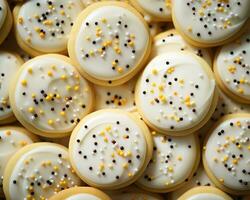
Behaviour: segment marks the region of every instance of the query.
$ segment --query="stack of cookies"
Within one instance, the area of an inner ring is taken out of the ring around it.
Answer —
[[[15,200],[183,200],[250,200],[250,17],[250,0],[244,0],[71,0],[0,0],[0,199]]]

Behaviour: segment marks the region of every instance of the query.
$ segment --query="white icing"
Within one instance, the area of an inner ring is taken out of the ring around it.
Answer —
[[[0,188],[2,187],[2,183],[4,171],[8,161],[13,154],[26,145],[29,144],[33,143],[32,139],[21,129],[15,129],[15,127],[1,127],[0,130]],[[1,192],[1,188],[0,190]]]
[[[250,100],[250,31],[244,35],[236,42],[228,44],[222,47],[215,62],[215,66],[219,75],[220,79],[224,84],[229,91],[245,99]]]
[[[147,146],[143,130],[138,123],[125,112],[120,113],[107,110],[107,113],[104,110],[99,113],[95,113],[81,124],[74,134],[74,140],[70,141],[71,145],[70,153],[72,158],[72,161],[78,172],[83,176],[85,181],[91,181],[92,183],[99,184],[103,187],[113,184],[116,186],[123,184],[132,179],[141,169],[144,165],[147,151]]]
[[[112,195],[113,194],[110,195],[113,200],[160,200],[163,199],[159,197],[159,199],[157,196],[144,193],[136,192],[125,192],[123,193],[114,194]]]
[[[89,112],[92,101],[92,94],[91,89],[86,81],[79,74],[72,65],[68,62],[59,57],[55,57],[51,55],[46,56],[38,57],[31,60],[22,67],[16,82],[14,94],[14,101],[16,108],[16,112],[21,115],[25,122],[37,129],[45,132],[49,132],[53,133],[58,132],[70,132],[80,120],[82,118]]]
[[[33,48],[38,51],[47,52],[61,52],[66,50],[67,43],[69,34],[71,30],[73,24],[76,18],[83,8],[83,6],[80,0],[51,0],[49,1],[35,0],[24,2],[20,9],[18,14],[17,19],[16,29],[19,37],[29,46]],[[42,33],[42,30],[45,31],[45,34]],[[50,1],[52,3],[50,6]]]
[[[208,193],[199,193],[201,194],[196,194],[192,196],[187,198],[187,200],[225,200],[223,197],[216,194]]]
[[[0,0],[0,27],[1,29],[5,21],[7,14],[8,11],[8,7],[6,6],[8,6],[5,0]]]
[[[149,33],[141,19],[131,11],[123,7],[112,5],[106,5],[95,9],[83,20],[79,32],[73,37],[76,37],[74,47],[77,60],[82,70],[92,77],[102,80],[118,80],[132,72],[140,63],[149,45]],[[98,22],[98,25],[94,24]]]
[[[249,14],[250,0],[231,0],[227,2],[219,2],[216,0],[207,1],[203,0],[199,1],[187,0],[184,3],[183,0],[174,0],[172,3],[172,12],[176,20],[179,29],[186,35],[195,41],[209,43],[214,43],[225,40],[233,35],[240,30],[248,19]],[[240,5],[237,5],[239,1]],[[200,36],[196,35],[200,33]],[[217,6],[220,5],[220,7]]]
[[[208,75],[209,68],[202,65],[197,58],[190,54],[179,52],[168,52],[168,53],[157,56],[147,65],[138,83],[136,93],[137,98],[136,102],[145,118],[153,125],[161,130],[170,131],[177,131],[190,129],[199,123],[206,115],[211,105],[215,89],[215,80]]]
[[[39,146],[36,146],[25,153],[18,158],[9,178],[10,180],[8,188],[9,192],[10,199],[15,200],[26,199],[30,194],[35,200],[43,197],[47,199],[53,195],[54,195],[54,191],[61,191],[63,187],[64,189],[78,185],[81,183],[80,179],[73,173],[71,166],[69,162],[68,152],[63,148],[54,145],[49,143],[44,144]],[[13,181],[17,181],[15,185]],[[32,195],[32,191],[34,194]]]
[[[96,85],[94,86],[95,92],[95,97],[97,100],[95,105],[95,109],[98,110],[106,108],[110,108],[123,109],[130,111],[133,111],[135,108],[134,96],[134,92],[135,84],[136,80],[134,79],[122,85],[111,87],[98,86]]]
[[[1,51],[0,54],[0,119],[5,119],[9,117],[12,113],[12,110],[10,106],[9,99],[9,87],[13,78],[17,72],[22,63],[21,62],[14,54],[3,51]]]
[[[182,37],[182,36],[175,31],[173,30],[172,32],[171,30],[164,33],[161,33],[159,36],[155,38],[153,47],[154,47],[153,51],[155,55],[159,55],[160,54],[168,52],[166,51],[171,51],[186,50],[190,51],[201,57],[206,60],[210,67],[211,65],[212,67],[212,60],[208,50],[203,48],[199,48],[191,45],[186,42]]]
[[[65,199],[66,200],[101,200],[101,199],[91,194],[75,194],[77,195],[72,195],[72,196]]]
[[[150,15],[154,15],[152,16],[152,20],[154,21],[154,19],[153,16],[158,16],[159,17],[163,19],[169,19],[171,16],[171,4],[169,0],[135,0],[138,4],[143,10]]]
[[[209,169],[212,173],[222,184],[231,189],[241,191],[246,191],[250,189],[250,161],[249,147],[250,141],[250,117],[245,117],[235,117],[231,119],[226,120],[217,126],[213,131],[208,140],[206,145],[205,158],[207,165]]]
[[[208,177],[202,165],[200,165],[198,169],[194,174],[190,181],[188,183],[174,191],[169,195],[170,199],[171,200],[176,200],[187,191],[195,187],[202,186],[212,186],[214,185],[210,179]]]
[[[194,169],[195,164],[197,159],[198,153],[197,149],[199,144],[196,143],[195,135],[191,135],[182,137],[169,137],[156,134],[153,136],[154,146],[154,153],[152,158],[146,169],[141,177],[138,181],[139,184],[145,187],[152,189],[156,189],[160,190],[162,189],[166,189],[182,183],[190,176]]]

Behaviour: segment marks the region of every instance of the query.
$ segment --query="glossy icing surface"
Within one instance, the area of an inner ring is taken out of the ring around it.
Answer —
[[[187,0],[176,0],[172,2],[173,7],[172,12],[177,23],[182,32],[190,38],[198,42],[214,43],[218,41],[222,41],[230,37],[239,31],[247,20],[249,16],[250,1],[246,0],[240,0],[242,1],[235,0],[225,1],[209,0],[211,1],[203,0],[199,1]]]
[[[100,80],[117,80],[129,74],[133,70],[134,70],[141,61],[148,47],[150,35],[145,25],[139,17],[130,10],[120,6],[114,5],[105,5],[95,9],[87,15],[87,17],[82,21],[80,29],[76,35],[74,49],[78,62],[80,65],[81,69],[89,75]]]
[[[212,67],[212,60],[208,50],[204,48],[199,48],[191,45],[187,43],[179,33],[174,30],[171,31],[171,30],[164,33],[162,33],[155,37],[154,41],[153,50],[154,54],[158,55],[164,53],[166,53],[166,51],[183,51],[188,50],[206,60],[210,67],[211,65]]]
[[[67,43],[69,34],[76,18],[83,8],[83,6],[80,0],[53,0],[47,1],[39,0],[25,1],[21,6],[18,14],[17,19],[16,29],[19,37],[29,46],[33,48],[37,51],[46,52],[61,52],[66,50]]]
[[[171,16],[171,1],[169,0],[135,0],[142,9],[146,11],[145,12],[154,16],[159,16],[157,17],[169,19]],[[154,18],[149,16],[150,19],[151,17],[151,20],[154,20]]]
[[[101,199],[91,194],[75,194],[77,195],[72,195],[72,196],[65,199],[66,200],[101,200]]]
[[[7,9],[7,5],[5,0],[0,0],[0,29],[2,27],[5,21],[7,14],[8,10]]]
[[[86,182],[88,181],[105,187],[113,184],[116,186],[125,183],[130,180],[140,171],[144,164],[146,157],[147,149],[147,145],[144,133],[145,129],[140,126],[135,119],[131,118],[126,112],[115,112],[111,110],[103,110],[87,116],[87,118],[82,121],[74,131],[70,143],[70,151],[71,159],[76,169]]]
[[[34,146],[27,151],[18,158],[14,167],[10,175],[8,189],[10,198],[14,200],[20,199],[31,198],[40,199],[42,198],[47,199],[52,196],[56,192],[58,192],[67,188],[75,186],[81,183],[80,179],[75,175],[73,170],[70,164],[67,150],[59,146],[49,143],[42,144]]]
[[[250,156],[249,152],[250,146],[250,117],[243,116],[241,117],[234,117],[231,119],[227,119],[218,125],[212,132],[208,139],[206,145],[206,149],[204,154],[207,166],[212,173],[216,178],[222,184],[228,188],[239,191],[244,191],[249,190],[250,186],[249,184],[250,180],[250,167],[249,169]]]
[[[17,78],[14,94],[14,102],[16,107],[16,111],[23,119],[27,123],[33,127],[44,132],[48,132],[57,133],[71,131],[80,120],[82,118],[90,111],[92,102],[92,91],[88,84],[68,61],[64,56],[47,55],[45,56],[41,56],[31,60],[23,66]]]
[[[218,73],[219,78],[230,92],[235,94],[245,99],[250,100],[250,30],[238,40],[236,42],[228,44],[223,46],[219,53],[215,62],[215,67]]]
[[[211,180],[208,177],[202,165],[200,165],[198,169],[194,174],[190,181],[185,185],[180,188],[179,188],[171,193],[169,198],[171,199],[169,200],[175,200],[177,199],[183,194],[190,189],[194,187],[203,186],[213,186],[213,184]]]
[[[15,75],[22,64],[22,62],[18,59],[16,55],[8,52],[2,51],[0,51],[0,119],[4,119],[9,117],[12,113],[12,111],[9,100],[9,84],[10,86],[12,79],[13,81],[13,75]]]
[[[152,158],[146,169],[141,177],[138,181],[139,184],[145,187],[153,189],[166,189],[174,186],[184,182],[191,174],[197,161],[198,154],[198,146],[197,141],[194,135],[192,135],[181,137],[169,137],[157,134],[153,132],[154,149],[154,153]]]
[[[189,129],[198,124],[204,117],[207,113],[212,103],[215,89],[215,81],[212,76],[210,69],[205,63],[201,63],[195,55],[181,52],[168,52],[168,53],[157,56],[149,63],[142,74],[141,79],[138,81],[136,91],[136,102],[142,115],[153,125],[158,128],[165,131],[177,131]]]
[[[33,143],[32,139],[29,137],[23,129],[17,129],[14,127],[1,127],[0,130],[0,176],[0,190],[1,192],[4,171],[8,161],[13,154],[23,147],[29,144]]]
[[[110,108],[123,109],[130,111],[136,110],[135,106],[134,97],[134,91],[136,80],[130,80],[130,81],[122,85],[111,87],[99,86],[95,85],[94,87],[95,93],[95,97],[97,100],[95,105],[95,109],[98,110],[106,108]]]

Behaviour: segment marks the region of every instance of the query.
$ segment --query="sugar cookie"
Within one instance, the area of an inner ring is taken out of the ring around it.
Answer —
[[[200,147],[199,142],[197,137],[193,134],[187,136],[179,137],[171,137],[160,135],[154,131],[152,132],[154,144],[153,150],[154,150],[152,158],[146,169],[139,180],[135,183],[139,186],[146,190],[153,192],[159,192],[163,193],[167,192],[172,191],[184,184],[194,173],[198,166],[200,159]]]
[[[241,195],[250,194],[250,169],[249,164],[250,156],[249,152],[250,148],[250,114],[236,114],[228,115],[219,120],[211,131],[210,135],[206,138],[205,143],[203,154],[203,161],[205,169],[208,175],[215,185],[225,191],[229,193]]]
[[[3,184],[3,175],[8,161],[12,155],[20,149],[29,144],[33,143],[33,142],[38,140],[38,138],[24,129],[16,126],[3,126],[1,127],[0,128],[0,153],[1,151],[0,160],[0,197],[2,193],[3,194],[2,188]]]
[[[83,181],[92,186],[112,190],[125,187],[138,179],[146,167],[152,155],[152,139],[149,131],[145,124],[135,116],[125,111],[114,109],[104,109],[90,114],[84,118],[74,130],[71,136],[69,147],[71,163],[72,163],[74,168]]]
[[[124,84],[118,86],[110,87],[109,87],[94,85],[95,95],[96,100],[95,105],[95,110],[98,110],[106,108],[111,108],[124,109],[128,111],[134,111],[136,110],[134,97],[134,93],[135,85],[137,80],[136,76],[134,79]]]
[[[163,200],[163,196],[162,198],[161,196],[157,194],[153,194],[142,191],[143,192],[135,192],[131,191],[127,192],[127,191],[125,192],[120,192],[120,193],[118,192],[112,195],[110,195],[112,198],[112,200]]]
[[[147,66],[137,84],[135,95],[136,104],[139,112],[148,125],[153,129],[165,134],[176,136],[189,134],[201,128],[210,118],[216,106],[218,96],[214,78],[211,70],[207,63],[202,59],[194,54],[187,52],[173,51],[155,57]]]
[[[187,0],[184,3],[183,0],[174,0],[172,3],[172,16],[174,24],[176,28],[189,43],[198,46],[208,47],[220,45],[233,40],[236,38],[247,28],[249,20],[249,14],[250,0],[229,0],[231,1],[203,0],[199,1]]]
[[[110,200],[112,199],[103,192],[95,188],[89,187],[73,187],[75,188],[70,188],[66,190],[64,190],[53,196],[48,200]]]
[[[215,110],[212,116],[206,124],[198,131],[201,137],[202,140],[211,128],[219,119],[225,115],[229,114],[240,113],[250,113],[250,105],[246,104],[242,104],[234,101],[227,96],[220,90],[218,90],[219,92],[219,99]]]
[[[56,144],[50,143],[36,143],[27,146],[19,150],[10,160],[7,165],[4,173],[4,177],[3,186],[5,195],[7,200],[34,199],[47,199],[53,195],[53,194],[65,189],[76,186],[81,184],[80,179],[76,175],[69,162],[68,151],[65,147]]]
[[[171,21],[171,0],[130,0],[130,3],[143,14],[147,22],[148,21]]]
[[[26,51],[31,55],[35,56],[47,53],[66,53],[67,49],[67,43],[70,32],[75,21],[77,17],[83,9],[83,5],[80,0],[61,0],[53,1],[34,0],[30,1],[26,1],[21,4],[17,5],[14,9],[15,30],[16,34],[17,41],[20,47]]]
[[[30,131],[45,137],[64,137],[70,134],[72,130],[79,121],[82,118],[91,111],[93,102],[92,90],[86,80],[79,75],[75,68],[70,62],[69,58],[61,55],[51,54],[39,56],[25,63],[19,71],[12,85],[10,92],[10,99],[14,114],[20,122]]]
[[[210,67],[211,65],[212,67],[212,62],[211,53],[208,49],[195,47],[186,42],[183,38],[175,29],[172,29],[165,32],[161,33],[156,36],[155,36],[152,48],[151,56],[152,58],[163,53],[165,53],[168,51],[176,51],[180,50],[182,51],[186,50],[190,51],[195,54],[206,60]]]
[[[241,38],[233,43],[228,44],[223,46],[217,53],[217,55],[214,61],[214,70],[216,79],[221,89],[234,100],[239,102],[244,103],[250,104],[250,31],[246,32]]]
[[[11,11],[8,4],[6,0],[0,0],[0,45],[3,42],[8,35],[11,29],[13,22]]]
[[[179,198],[178,200],[233,200],[230,196],[218,189],[214,187],[202,186],[191,189],[191,190],[188,191]]]
[[[4,51],[0,51],[0,124],[10,123],[11,122],[15,121],[15,118],[12,111],[9,100],[9,86],[15,75],[23,63],[22,59],[16,54],[11,52]]]
[[[195,187],[202,186],[213,186],[213,184],[211,180],[208,177],[202,165],[201,164],[196,172],[195,172],[193,176],[188,183],[184,185],[180,188],[172,192],[168,195],[169,199],[170,200],[176,200],[183,194],[187,191]]]
[[[69,38],[68,49],[70,57],[78,68],[81,74],[92,82],[99,85],[119,85],[124,83],[133,77],[144,65],[147,61],[151,48],[151,39],[147,24],[136,10],[126,3],[118,2],[100,2],[92,5],[86,8],[77,19]]]

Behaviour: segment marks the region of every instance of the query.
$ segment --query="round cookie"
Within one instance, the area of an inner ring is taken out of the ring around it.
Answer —
[[[66,190],[64,190],[53,196],[48,200],[110,200],[112,199],[103,192],[95,188],[89,187],[73,187],[75,188],[70,188]]]
[[[214,124],[222,117],[225,115],[229,114],[240,113],[250,113],[250,106],[247,104],[242,104],[234,101],[227,96],[220,90],[218,90],[219,92],[219,97],[217,105],[215,110],[212,116],[206,124],[199,130],[199,134],[200,134],[202,140],[209,131]]]
[[[128,191],[124,192],[116,192],[115,194],[111,194],[112,200],[163,200],[163,196],[162,198],[161,196],[157,194],[153,194],[142,191],[141,192],[137,191],[131,191],[127,192]]]
[[[91,5],[84,10],[77,19],[69,38],[68,49],[70,57],[73,61],[82,75],[95,84],[107,86],[113,86],[123,84],[134,76],[144,65],[147,61],[151,48],[151,38],[148,27],[146,23],[138,12],[128,4],[120,2],[102,2]]]
[[[27,129],[36,134],[41,136],[53,138],[58,137],[64,137],[70,134],[74,127],[80,120],[82,118],[92,110],[93,98],[92,90],[86,80],[79,75],[75,68],[67,57],[61,55],[51,54],[46,54],[48,55],[39,56],[30,60],[22,66],[12,84],[10,91],[10,99],[14,114],[17,118]]]
[[[168,51],[179,51],[179,50],[183,51],[188,50],[206,60],[210,67],[211,65],[212,67],[212,62],[211,53],[208,49],[195,47],[186,42],[183,38],[175,29],[172,29],[165,32],[161,33],[154,37],[153,47],[152,49],[151,56],[152,58],[163,53],[165,53]]]
[[[202,186],[191,189],[191,190],[188,191],[179,198],[178,200],[233,200],[232,198],[225,193],[218,189],[214,187]]]
[[[195,187],[202,186],[213,186],[213,184],[211,180],[208,177],[202,165],[201,164],[196,172],[195,172],[193,176],[188,183],[184,185],[180,188],[172,192],[168,195],[169,199],[170,200],[176,200],[183,194],[187,191]]]
[[[250,115],[241,113],[242,114],[236,114],[228,115],[220,119],[217,123],[212,129],[209,136],[205,139],[203,155],[203,161],[204,167],[209,177],[214,183],[216,186],[229,193],[240,195],[249,194],[250,192],[250,175],[249,177],[250,171],[249,164],[250,156],[249,152],[250,148]]]
[[[154,130],[156,130],[162,133],[175,136],[186,135],[194,132],[203,126],[210,118],[216,106],[218,96],[214,78],[211,69],[205,61],[194,54],[188,52],[172,51],[156,57],[148,64],[137,83],[135,95],[136,104],[139,112],[147,124]]]
[[[2,44],[5,39],[8,35],[11,29],[13,22],[11,11],[8,4],[6,0],[0,0],[0,44]]]
[[[172,3],[172,16],[175,27],[183,37],[191,44],[195,46],[207,47],[216,46],[229,42],[235,39],[247,28],[249,20],[249,13],[250,1],[246,0],[237,1],[239,0],[221,1],[212,0],[206,1],[196,1],[188,0],[184,2],[181,0],[174,0]]]
[[[9,123],[15,121],[15,118],[12,111],[9,100],[9,92],[10,82],[12,81],[23,62],[22,60],[17,54],[5,51],[0,51],[0,124],[4,124]]]
[[[223,46],[222,48],[218,50],[216,57],[214,60],[214,70],[216,79],[221,89],[229,96],[236,101],[243,103],[250,104],[250,30],[239,39],[233,43],[228,44]]]
[[[152,151],[153,147],[152,140],[150,133],[144,122],[134,115],[122,110],[114,109],[104,109],[90,114],[84,118],[74,130],[70,139],[69,149],[71,162],[76,172],[83,181],[92,186],[105,189],[117,189],[125,187],[134,182],[138,179],[146,167],[152,155]]]
[[[146,169],[143,173],[140,179],[135,183],[139,186],[148,191],[160,193],[164,193],[175,190],[177,188],[181,187],[194,173],[197,168],[200,161],[200,147],[198,139],[196,135],[192,134],[187,136],[179,137],[171,137],[161,135],[153,131],[152,133],[154,142],[153,155]]]
[[[110,87],[109,87],[94,85],[95,94],[95,98],[97,99],[95,103],[95,110],[106,109],[104,108],[119,109],[123,109],[129,111],[134,111],[136,110],[134,96],[134,91],[137,78],[136,76],[134,79],[124,84],[118,86]]]
[[[171,0],[130,0],[130,2],[137,10],[143,14],[146,21],[171,21]]]
[[[1,151],[0,158],[0,197],[3,193],[2,189],[3,183],[3,176],[7,163],[12,155],[20,149],[27,145],[32,143],[38,140],[35,135],[32,134],[20,127],[14,126],[4,126],[0,127],[0,153]]]
[[[20,47],[31,55],[35,56],[48,53],[61,53],[66,54],[67,50],[67,45],[69,34],[75,21],[77,17],[84,8],[80,0],[70,0],[72,1],[64,0],[51,1],[35,0],[30,1],[26,1],[21,4],[18,4],[14,9],[15,30],[17,41]]]
[[[79,185],[81,184],[81,180],[77,177],[69,162],[68,150],[63,146],[51,143],[36,143],[27,146],[21,149],[15,154],[11,158],[7,165],[4,173],[4,177],[3,186],[5,195],[7,200],[28,199],[47,199],[52,196],[56,193],[62,190]]]

